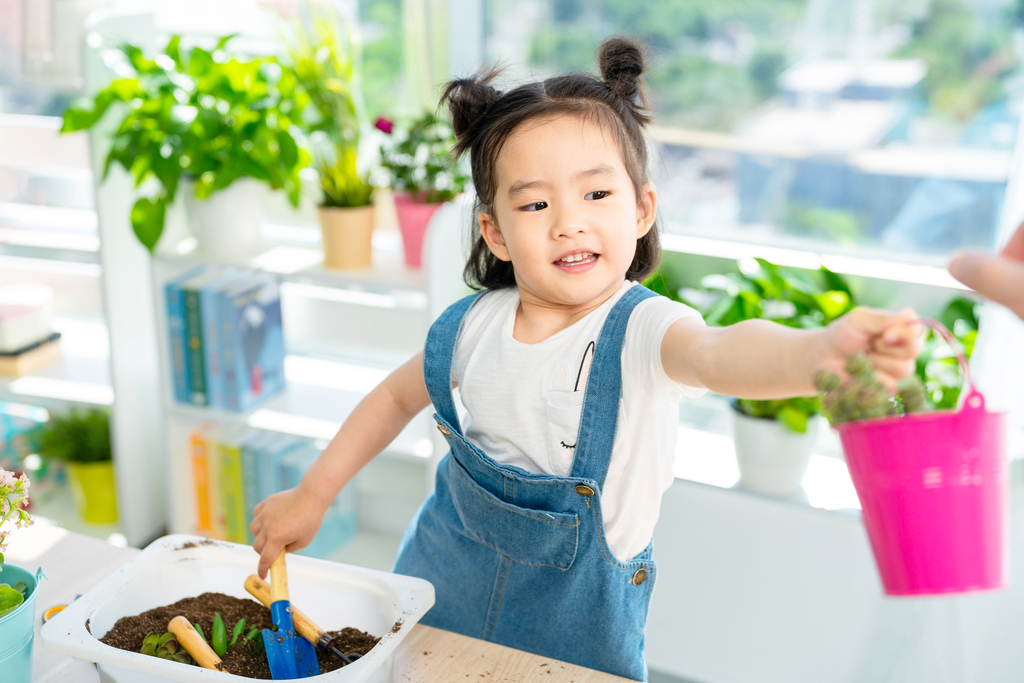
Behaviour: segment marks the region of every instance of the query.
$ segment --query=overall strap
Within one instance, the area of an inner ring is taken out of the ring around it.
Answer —
[[[484,290],[465,297],[448,307],[430,327],[423,354],[423,366],[424,380],[432,403],[437,413],[461,434],[461,428],[452,393],[452,365],[456,343],[464,316],[479,296],[489,290]]]
[[[585,392],[571,476],[596,481],[602,488],[612,452],[621,395],[621,353],[630,316],[635,307],[642,301],[658,295],[641,285],[635,285],[626,292],[610,311],[597,340]]]

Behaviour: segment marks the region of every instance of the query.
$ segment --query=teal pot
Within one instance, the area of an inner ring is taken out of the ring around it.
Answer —
[[[0,575],[0,582],[12,585],[22,582],[26,585],[26,596],[24,601],[13,611],[0,618],[0,672],[5,683],[32,683],[32,651],[35,622],[35,602],[40,580],[43,576],[41,568],[34,574],[25,569],[6,563]]]

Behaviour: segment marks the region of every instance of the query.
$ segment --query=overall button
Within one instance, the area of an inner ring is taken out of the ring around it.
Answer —
[[[594,495],[594,491],[591,487],[581,484],[575,486],[575,492],[582,496],[586,497],[590,497]]]
[[[639,586],[645,582],[647,577],[647,570],[643,568],[639,568],[633,575],[632,578],[632,582],[634,586]]]
[[[451,434],[448,428],[447,428],[443,425],[439,423],[438,422],[437,427],[437,428],[445,437],[449,437]]]

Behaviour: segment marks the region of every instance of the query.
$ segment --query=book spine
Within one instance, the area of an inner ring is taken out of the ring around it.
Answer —
[[[238,543],[245,543],[248,539],[244,495],[244,486],[241,459],[241,447],[237,442],[221,444],[220,450],[221,482],[221,495],[224,507],[226,540]]]
[[[202,406],[207,406],[209,402],[206,384],[206,372],[203,345],[203,337],[201,308],[199,292],[187,289],[182,292],[185,316],[185,321],[188,343],[187,353],[189,373],[189,394],[191,404]]]
[[[196,530],[199,535],[211,536],[213,532],[213,527],[211,513],[209,470],[209,440],[204,430],[200,429],[193,432],[190,436],[190,449],[196,499]]]
[[[222,360],[224,375],[224,391],[225,407],[230,410],[240,410],[239,389],[235,352],[235,339],[232,309],[232,297],[227,294],[222,294],[217,297],[218,315],[221,327],[219,336],[222,349]]]
[[[207,462],[207,469],[209,485],[209,499],[211,531],[210,537],[220,540],[227,540],[226,529],[225,509],[222,491],[222,469],[220,465],[220,451],[222,447],[218,439],[210,439]]]
[[[216,293],[209,288],[203,288],[199,294],[200,310],[203,335],[203,347],[206,372],[205,375],[209,406],[217,408],[225,408],[223,357],[220,341],[220,334],[219,313],[216,303]]]
[[[254,516],[254,508],[260,501],[257,478],[257,450],[251,446],[242,448],[242,475],[244,486],[245,515],[244,513],[246,543],[252,543],[254,539],[248,527]]]
[[[177,402],[188,403],[188,378],[186,360],[186,335],[184,321],[181,308],[181,291],[174,283],[170,283],[165,286],[169,337],[169,347],[171,358],[174,393],[174,397]]]

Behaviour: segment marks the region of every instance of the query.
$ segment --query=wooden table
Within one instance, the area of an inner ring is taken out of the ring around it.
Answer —
[[[14,532],[4,558],[9,562],[33,570],[40,566],[48,577],[41,582],[36,600],[36,631],[33,649],[33,683],[52,681],[62,683],[98,683],[99,677],[94,664],[74,661],[69,656],[52,653],[42,648],[39,633],[42,611],[55,604],[68,604],[140,552],[133,548],[119,548],[97,539],[38,523],[28,529]],[[497,683],[527,681],[547,683],[614,683],[628,680],[615,676],[476,639],[417,624],[396,651],[394,678],[395,683],[451,683],[465,680],[469,683]]]

